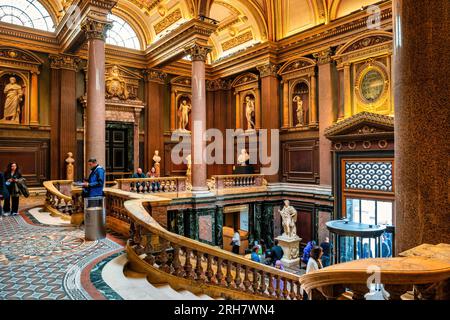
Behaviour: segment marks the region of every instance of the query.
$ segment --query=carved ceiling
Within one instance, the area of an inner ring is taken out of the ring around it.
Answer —
[[[181,25],[200,15],[204,15],[218,21],[218,28],[211,38],[212,51],[211,56],[212,61],[219,60],[235,52],[243,50],[258,43],[281,40],[321,24],[328,23],[333,20],[338,19],[369,5],[380,2],[379,0],[118,0],[117,5],[112,9],[113,13],[128,22],[136,33],[143,49],[151,45]],[[77,2],[81,0],[39,0],[49,11],[55,20],[60,21],[65,9],[69,7],[72,2]]]

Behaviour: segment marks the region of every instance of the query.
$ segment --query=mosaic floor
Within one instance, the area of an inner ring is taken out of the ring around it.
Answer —
[[[84,241],[84,232],[81,228],[61,225],[57,226],[40,223],[28,210],[24,208],[18,216],[2,217],[0,221],[0,299],[48,299],[67,300],[74,299],[78,300],[93,299],[120,299],[120,296],[109,290],[101,278],[101,271],[103,264],[123,251],[123,240],[110,236],[105,239],[97,241]]]

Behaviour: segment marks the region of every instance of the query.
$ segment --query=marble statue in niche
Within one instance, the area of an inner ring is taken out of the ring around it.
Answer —
[[[160,165],[161,157],[159,155],[159,151],[157,150],[155,150],[154,155],[152,159],[154,161],[155,173],[156,177],[160,177]]]
[[[237,159],[238,163],[242,166],[246,166],[248,163],[250,157],[249,156],[248,151],[247,153],[246,149],[242,149],[240,154]]]
[[[251,95],[247,95],[245,98],[245,112],[247,123],[247,130],[254,130],[255,128],[254,116],[255,108],[255,100]]]
[[[121,100],[127,100],[129,96],[126,83],[124,79],[120,75],[120,70],[116,65],[111,68],[110,74],[106,77],[105,81],[106,93],[106,98],[108,99],[113,98],[117,98]]]
[[[296,95],[293,100],[293,101],[297,103],[296,113],[297,119],[298,122],[296,126],[300,126],[304,124],[303,121],[303,101],[301,97],[302,96]]]
[[[22,86],[17,83],[16,77],[9,77],[9,83],[5,87],[3,91],[4,95],[3,116],[2,121],[7,121],[13,123],[20,123],[21,104],[24,99],[24,91]]]
[[[179,113],[180,117],[179,124],[179,130],[184,131],[188,131],[186,128],[189,122],[189,112],[191,111],[192,107],[190,103],[188,103],[187,99],[183,99],[179,107]]]
[[[280,215],[282,219],[282,223],[284,231],[282,235],[282,237],[290,238],[294,238],[297,237],[296,231],[297,213],[297,212],[293,206],[290,206],[290,204],[289,200],[285,200],[283,209],[279,211]]]

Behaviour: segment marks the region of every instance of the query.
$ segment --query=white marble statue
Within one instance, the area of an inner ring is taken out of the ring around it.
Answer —
[[[246,112],[247,126],[247,130],[252,130],[255,128],[255,124],[253,120],[253,114],[255,111],[255,102],[253,98],[252,99],[250,95],[246,96],[246,103],[245,101],[246,107]]]
[[[304,124],[303,119],[303,102],[300,96],[298,95],[294,97],[293,101],[297,103],[296,116],[297,114],[297,122],[298,120],[297,126],[300,126]]]
[[[18,123],[20,118],[20,104],[23,100],[23,91],[21,86],[17,82],[16,77],[10,77],[9,82],[5,87],[4,92],[6,97],[4,107],[4,115],[2,120],[4,120]]]
[[[240,154],[239,155],[237,159],[238,163],[242,166],[245,166],[247,161],[248,161],[250,157],[246,150],[247,149],[242,149]]]
[[[154,162],[155,171],[156,177],[160,177],[160,165],[161,157],[159,155],[159,151],[157,150],[155,150],[154,155],[152,159]]]
[[[297,213],[297,212],[294,207],[290,206],[290,204],[289,200],[285,200],[284,203],[285,204],[283,208],[279,213],[282,218],[282,223],[284,231],[285,232],[281,236],[289,238],[293,238],[297,237],[296,231]]]
[[[187,131],[186,127],[189,121],[189,112],[191,111],[192,107],[191,105],[187,103],[187,100],[182,100],[182,103],[180,104],[179,111],[180,115],[179,128],[181,131]]]

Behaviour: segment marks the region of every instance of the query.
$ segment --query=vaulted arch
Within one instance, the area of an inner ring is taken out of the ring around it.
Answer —
[[[379,0],[332,0],[331,4],[329,7],[329,14],[330,20],[334,20],[345,16],[353,12],[360,10],[365,7],[379,2]]]

